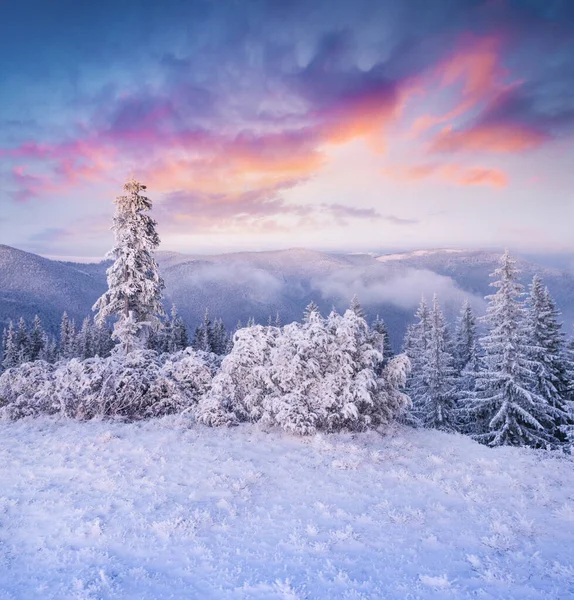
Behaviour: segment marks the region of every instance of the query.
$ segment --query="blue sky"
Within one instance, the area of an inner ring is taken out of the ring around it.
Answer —
[[[101,256],[110,245],[109,221],[123,181],[132,174],[147,184],[164,249],[203,252],[300,246],[337,250],[368,250],[450,246],[465,247],[509,246],[521,250],[574,251],[573,221],[572,128],[574,121],[574,4],[563,1],[460,0],[364,1],[216,1],[17,2],[0,0],[0,241],[46,255]]]

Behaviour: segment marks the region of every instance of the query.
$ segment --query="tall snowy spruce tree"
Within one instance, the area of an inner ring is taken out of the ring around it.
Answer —
[[[389,360],[395,356],[391,345],[387,326],[384,320],[377,314],[375,319],[371,325],[371,330],[373,337],[373,342],[378,349],[383,352],[384,360],[384,364],[381,366],[388,364]]]
[[[415,314],[417,321],[409,325],[406,332],[403,344],[403,352],[409,357],[411,364],[411,370],[407,380],[407,392],[413,403],[414,407],[418,406],[425,389],[425,381],[424,364],[426,352],[430,341],[430,331],[431,327],[430,314],[425,298],[422,297],[418,308]],[[417,420],[416,416],[410,414],[406,416],[406,421],[414,425],[421,424]]]
[[[457,375],[460,378],[458,386],[461,392],[467,392],[474,389],[475,381],[475,375],[479,368],[479,345],[477,335],[477,329],[476,318],[469,300],[465,300],[462,307],[456,324],[454,340],[454,364]]]
[[[154,250],[159,246],[160,240],[155,228],[156,223],[146,212],[152,209],[152,201],[141,193],[147,188],[132,177],[124,186],[126,194],[116,199],[116,211],[114,216],[112,229],[115,235],[116,246],[108,253],[108,257],[113,258],[114,262],[107,272],[108,289],[94,305],[93,310],[97,311],[96,322],[103,325],[109,317],[117,317],[114,326],[113,337],[117,342],[116,351],[124,355],[146,346],[149,331],[161,327],[160,317],[165,317],[165,312],[161,302],[164,283],[159,273],[159,269],[153,255]]]
[[[535,275],[532,281],[527,306],[527,322],[531,351],[530,357],[535,363],[535,391],[545,399],[547,403],[558,411],[555,416],[556,436],[561,437],[560,428],[568,424],[569,418],[567,407],[567,402],[569,383],[569,374],[564,336],[561,330],[562,325],[559,321],[560,314],[548,289],[543,286],[540,276]]]
[[[500,260],[500,265],[491,276],[497,279],[490,285],[498,289],[496,293],[487,297],[489,303],[485,320],[489,328],[488,333],[480,340],[484,352],[483,367],[477,376],[475,390],[469,394],[469,415],[478,422],[477,440],[492,446],[505,445],[543,447],[557,442],[553,432],[555,419],[559,416],[559,410],[548,404],[546,400],[537,390],[536,382],[537,362],[531,358],[535,351],[529,335],[524,305],[522,301],[523,287],[518,281],[519,270],[507,250]]]
[[[450,343],[447,326],[436,295],[433,299],[433,305],[430,315],[430,326],[427,344],[422,356],[421,377],[418,389],[418,396],[415,406],[415,410],[423,426],[450,431],[455,430],[454,418],[457,396],[457,381],[453,357],[449,349]]]

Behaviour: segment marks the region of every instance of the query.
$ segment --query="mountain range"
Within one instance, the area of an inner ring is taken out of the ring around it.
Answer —
[[[278,313],[282,323],[300,320],[305,306],[313,299],[325,314],[333,307],[344,311],[353,295],[357,294],[369,318],[380,314],[388,324],[393,345],[398,350],[406,327],[423,293],[429,300],[437,293],[449,320],[454,318],[464,298],[468,298],[480,314],[485,310],[484,296],[492,292],[489,275],[496,267],[500,253],[488,251],[440,249],[394,254],[340,254],[301,249],[289,249],[281,251],[245,252],[216,255],[191,255],[172,252],[157,252],[157,258],[166,286],[166,306],[174,302],[190,329],[196,326],[207,307],[213,317],[221,317],[228,328],[233,328],[240,319],[244,323],[251,317],[262,324]],[[91,306],[106,288],[105,272],[109,263],[77,263],[52,260],[0,244],[0,326],[23,315],[28,320],[38,313],[48,330],[56,332],[64,309],[78,322],[91,312]],[[574,322],[574,270],[547,266],[552,263],[544,258],[517,257],[524,285],[538,272],[561,308],[569,335]]]

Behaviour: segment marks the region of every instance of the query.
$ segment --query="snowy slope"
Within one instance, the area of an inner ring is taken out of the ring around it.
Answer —
[[[57,262],[40,256],[0,244],[0,328],[10,319],[16,320],[22,315],[30,322],[36,314],[40,315],[46,327],[53,331],[57,330],[64,310],[71,316],[79,321],[88,314],[94,301],[106,288],[104,271],[98,272],[96,266]]]
[[[462,436],[405,429],[383,438],[375,434],[326,436],[302,439],[245,426],[226,431],[184,426],[176,418],[132,424],[40,420],[0,423],[0,599],[67,598],[311,599],[500,598],[508,599],[571,598],[574,593],[574,466],[571,459],[524,449],[483,447]]]

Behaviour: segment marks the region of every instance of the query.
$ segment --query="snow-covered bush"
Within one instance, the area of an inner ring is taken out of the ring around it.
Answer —
[[[27,363],[7,371],[0,376],[0,394],[3,416],[10,418],[42,413],[58,413],[70,418],[85,419],[109,417],[120,417],[132,420],[181,412],[194,405],[210,386],[212,376],[208,365],[191,348],[178,353],[161,355],[149,350],[138,350],[123,356],[116,354],[106,358],[74,359],[60,362],[55,366],[43,362]]]
[[[409,360],[403,355],[394,359],[381,371],[379,367],[383,360],[382,353],[374,346],[366,321],[353,310],[349,310],[342,316],[334,312],[325,320],[316,311],[311,311],[304,323],[293,323],[282,328],[257,326],[242,329],[236,332],[232,351],[222,362],[220,373],[214,379],[211,389],[200,402],[197,408],[198,421],[211,425],[230,424],[241,421],[258,421],[299,434],[310,434],[316,431],[361,430],[389,423],[408,405],[409,399],[399,390],[404,385],[409,366]]]
[[[8,369],[0,375],[0,417],[14,419],[30,416],[34,416],[43,413],[50,414],[57,413],[59,409],[51,397],[50,391],[53,387],[55,366],[42,360],[30,362]]]

